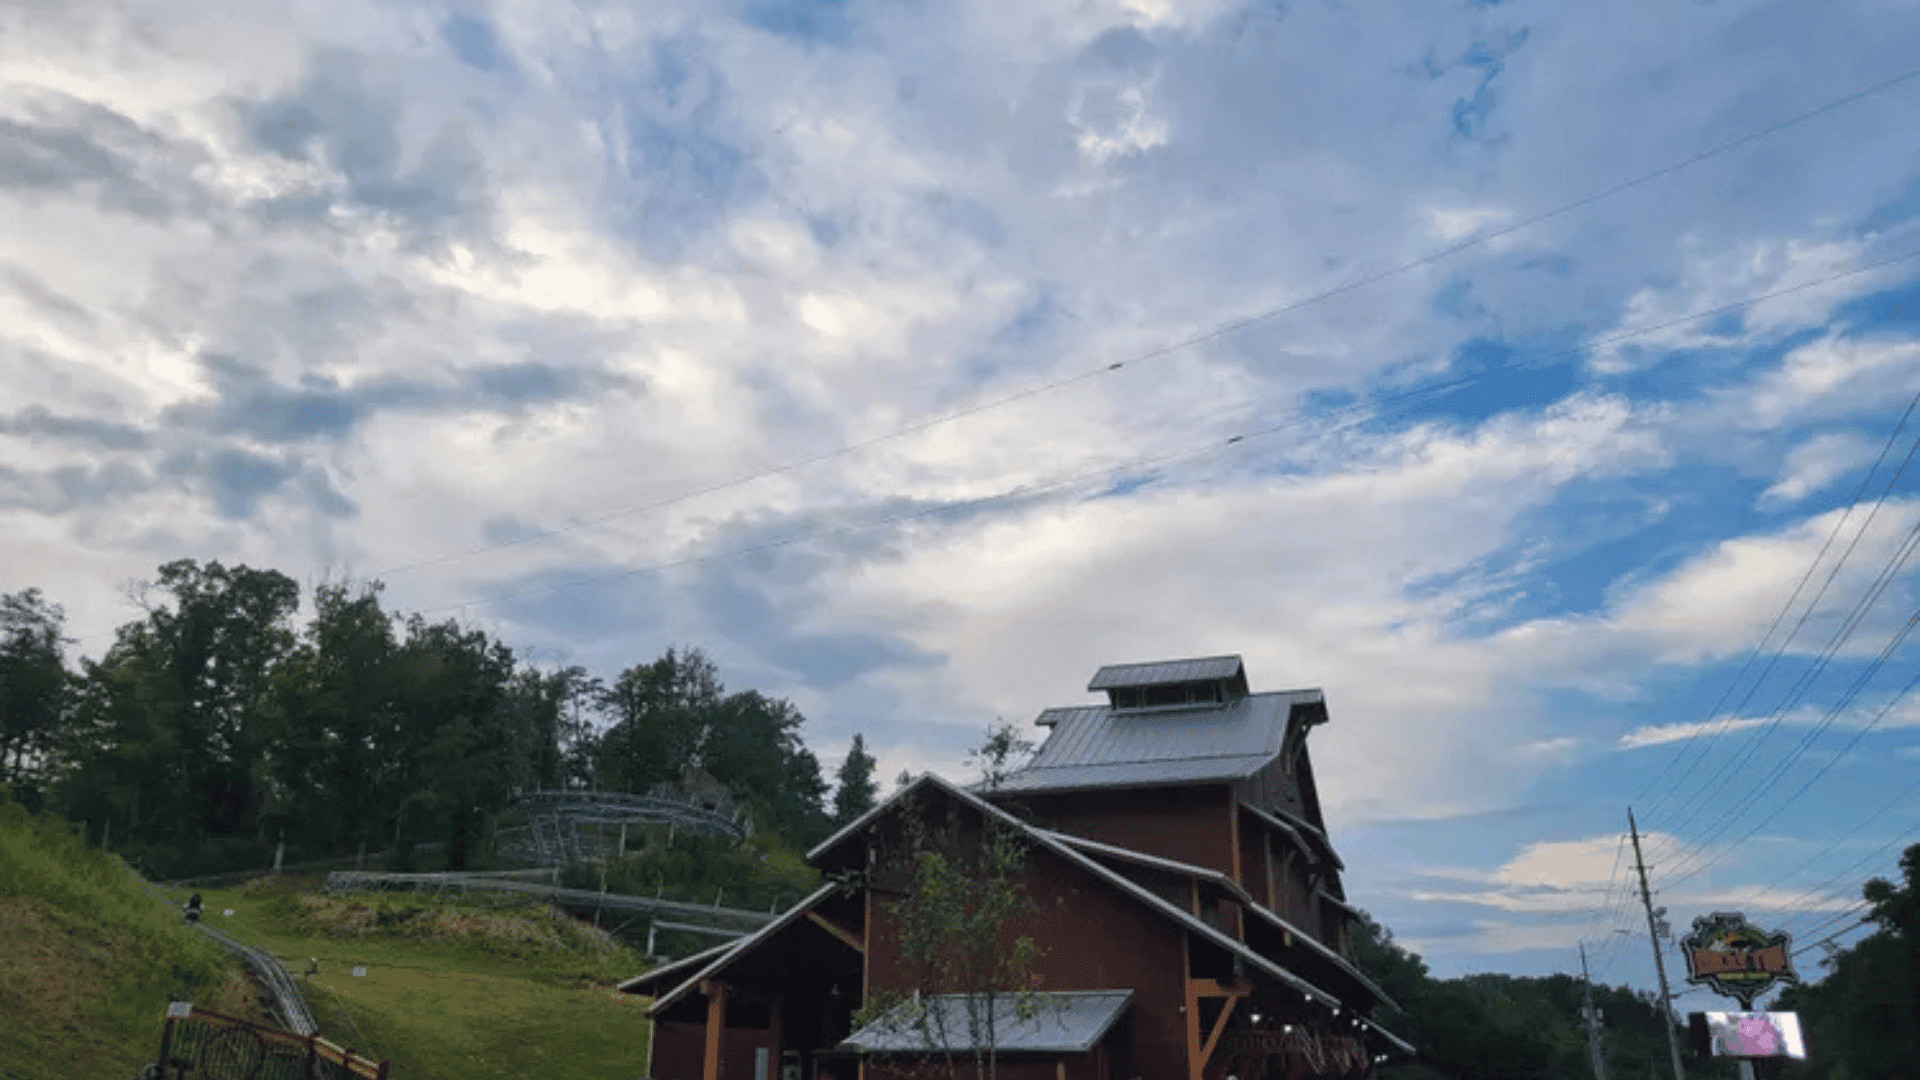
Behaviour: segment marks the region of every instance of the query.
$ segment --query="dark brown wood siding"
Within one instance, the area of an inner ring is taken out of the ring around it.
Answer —
[[[1183,929],[1080,866],[1039,848],[1030,853],[1021,882],[1036,908],[1000,943],[1004,950],[1021,934],[1029,934],[1045,949],[1035,966],[1041,990],[1132,989],[1134,994],[1125,1026],[1130,1044],[1122,1049],[1137,1075],[1179,1077],[1185,1072]],[[886,892],[877,893],[869,955],[869,990],[907,992],[916,986],[915,974],[900,956],[898,925]],[[1069,1060],[1068,1075],[1082,1075],[1093,1066],[1091,1055],[1084,1061]],[[921,985],[922,992],[938,992],[943,988]]]
[[[1201,866],[1230,876],[1233,872],[1233,853],[1226,784],[1179,787],[1089,791],[1020,796],[1018,804],[1036,825],[1149,854]]]

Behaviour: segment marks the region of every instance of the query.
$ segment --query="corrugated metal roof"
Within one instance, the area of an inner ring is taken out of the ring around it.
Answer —
[[[1076,992],[1037,992],[1031,995],[1035,1008],[1033,1016],[1022,1019],[1010,994],[993,1001],[995,1016],[993,1043],[1000,1052],[1086,1053],[1103,1038],[1132,999],[1132,989]],[[947,1049],[971,1053],[977,1041],[970,1030],[966,997],[959,995],[932,995],[917,1002],[905,1001],[847,1038],[841,1046],[867,1052],[936,1052]],[[923,1031],[915,1012],[916,1003],[925,1010],[929,1030]]]
[[[1242,658],[1237,655],[1103,666],[1094,676],[1088,687],[1090,692],[1115,688],[1231,678],[1243,671]]]
[[[997,790],[1010,791],[1181,783],[1239,779],[1258,771],[1280,753],[1292,707],[1321,701],[1319,690],[1304,690],[1250,695],[1221,704],[1160,711],[1117,711],[1105,705],[1046,710],[1039,721],[1054,729],[1027,767],[1006,777]]]

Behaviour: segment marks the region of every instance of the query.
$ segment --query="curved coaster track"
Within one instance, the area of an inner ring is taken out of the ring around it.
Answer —
[[[603,826],[624,826],[668,826],[740,840],[752,835],[752,824],[746,813],[725,799],[699,798],[662,788],[644,796],[621,792],[570,790],[538,790],[522,792],[508,802],[506,809],[526,816],[526,825],[500,829],[500,853],[515,859],[546,864],[569,864],[602,858],[623,851],[625,841],[596,827]]]

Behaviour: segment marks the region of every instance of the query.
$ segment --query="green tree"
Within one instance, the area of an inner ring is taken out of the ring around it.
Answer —
[[[37,588],[0,596],[0,778],[29,809],[38,810],[41,790],[53,774],[72,696],[73,680],[65,665],[64,613],[61,606],[47,602]]]
[[[594,778],[599,787],[642,793],[700,763],[712,716],[719,710],[723,693],[715,666],[697,649],[683,654],[671,648],[658,661],[625,669],[604,691],[600,704],[612,724],[598,739],[593,767]]]
[[[1034,1018],[1042,1006],[1033,985],[1041,948],[1030,934],[1016,933],[1020,919],[1036,908],[1023,882],[1028,853],[1018,832],[993,816],[963,814],[958,804],[947,804],[944,815],[910,797],[901,809],[901,844],[883,845],[875,880],[900,896],[884,903],[893,920],[901,954],[916,983],[912,993],[872,993],[854,1021],[856,1028],[872,1024],[911,1041],[923,1055],[938,1057],[948,1077],[958,1077],[961,1058],[971,1059],[975,1076],[996,1077],[1000,1042],[1010,1024]],[[936,995],[959,1008],[942,1007],[927,995]]]
[[[277,669],[294,648],[291,620],[298,603],[298,585],[279,572],[181,560],[161,566],[157,581],[136,586],[133,596],[147,611],[145,619],[120,627],[116,642],[98,664],[86,664],[69,741],[73,765],[59,783],[58,798],[71,819],[126,821],[135,856],[145,855],[156,872],[194,862],[209,839],[221,841],[205,859],[263,842],[270,782],[267,752],[279,736],[270,702]]]
[[[431,624],[417,615],[409,618],[407,637],[395,656],[395,713],[399,728],[388,741],[396,752],[397,774],[386,777],[399,798],[391,822],[396,864],[410,866],[415,843],[429,836],[446,837],[448,869],[465,869],[490,843],[493,820],[506,802],[521,771],[510,701],[515,668],[513,652],[481,631],[463,629],[453,621]]]
[[[998,719],[988,730],[986,740],[969,755],[968,764],[980,772],[982,784],[990,791],[997,790],[1010,774],[1025,765],[1036,748],[1033,742],[1022,737],[1014,724]]]
[[[1830,974],[1818,982],[1791,987],[1778,996],[1774,1009],[1799,1012],[1810,1059],[1790,1071],[1797,1076],[1878,1080],[1912,1076],[1914,1062],[1920,1059],[1920,923],[1920,844],[1907,847],[1899,862],[1901,882],[1872,878],[1861,891],[1869,906],[1865,920],[1878,925],[1876,931],[1823,962]]]
[[[839,768],[834,799],[833,821],[836,826],[843,826],[871,810],[876,804],[879,784],[873,779],[878,763],[865,749],[863,735],[856,733],[845,759]]]
[[[395,700],[395,662],[399,647],[392,617],[380,607],[378,582],[359,587],[334,582],[315,589],[315,611],[298,646],[281,667],[275,686],[275,708],[281,719],[281,738],[269,757],[280,800],[273,808],[281,826],[302,845],[338,852],[363,844],[378,847],[387,839],[383,826],[399,796],[392,784],[400,723]]]

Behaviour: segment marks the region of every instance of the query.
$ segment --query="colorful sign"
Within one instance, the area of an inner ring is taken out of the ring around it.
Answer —
[[[1688,983],[1706,985],[1717,993],[1740,1000],[1743,1010],[1751,1011],[1753,1001],[1779,982],[1800,982],[1792,964],[1789,950],[1790,936],[1783,932],[1765,933],[1750,925],[1741,913],[1718,912],[1694,919],[1693,932],[1680,942],[1688,965]]]

